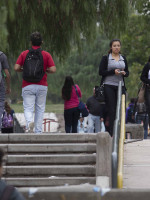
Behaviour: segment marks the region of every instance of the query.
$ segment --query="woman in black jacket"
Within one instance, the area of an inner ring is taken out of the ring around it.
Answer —
[[[145,93],[145,100],[146,108],[149,118],[149,127],[150,125],[150,56],[149,59],[147,63],[145,65],[142,71],[141,76],[141,78],[140,76],[142,82],[146,84]]]
[[[116,112],[117,98],[117,94],[119,82],[120,80],[122,83],[122,90],[124,95],[126,90],[125,86],[124,77],[128,77],[129,75],[128,66],[126,58],[122,55],[121,55],[120,51],[121,47],[121,43],[119,39],[113,39],[110,43],[110,49],[108,53],[108,55],[103,56],[100,63],[99,70],[99,75],[102,75],[101,84],[104,84],[104,89],[106,100],[106,106],[108,109],[108,113],[109,127],[107,131],[108,131],[111,136],[113,136],[113,126],[115,118]]]

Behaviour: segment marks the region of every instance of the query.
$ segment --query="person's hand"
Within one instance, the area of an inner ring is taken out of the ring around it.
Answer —
[[[120,75],[120,70],[119,69],[115,69],[115,75]]]
[[[123,75],[125,75],[127,73],[124,71],[119,72]]]
[[[6,88],[6,94],[10,94],[11,93],[11,89],[10,88]]]
[[[105,120],[102,118],[100,118],[100,121],[103,122]]]

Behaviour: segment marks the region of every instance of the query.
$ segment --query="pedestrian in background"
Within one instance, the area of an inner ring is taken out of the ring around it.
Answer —
[[[113,136],[113,127],[116,114],[117,96],[119,83],[121,80],[122,86],[122,94],[125,94],[126,90],[125,86],[124,77],[128,77],[129,75],[127,60],[126,60],[125,56],[122,55],[120,51],[121,47],[121,41],[118,39],[113,39],[110,43],[110,49],[108,53],[108,55],[103,56],[100,63],[99,68],[99,75],[102,76],[101,83],[101,85],[104,84],[104,90],[106,101],[106,106],[108,109],[108,119],[109,121],[108,126],[108,131],[111,136]]]
[[[88,120],[88,133],[95,133],[93,132],[97,133],[101,131],[101,122],[103,122],[103,118],[104,106],[106,105],[102,104],[96,100],[95,91],[95,86],[93,89],[93,95],[90,97],[88,99],[86,103],[87,107],[89,111]]]
[[[140,79],[141,77],[141,81],[145,84],[145,98],[146,110],[148,114],[149,118],[149,128],[150,126],[150,56],[148,60],[148,61],[145,65],[142,71],[141,75]]]
[[[9,67],[7,57],[4,53],[0,51],[0,132],[1,132],[2,116],[4,111],[4,107],[6,96],[6,94],[10,94],[11,91],[10,86],[10,75],[8,69],[9,71]],[[5,86],[5,81],[6,83],[6,89]]]
[[[66,76],[64,84],[62,88],[62,97],[64,100],[64,111],[65,129],[66,133],[77,133],[77,129],[78,121],[80,113],[78,109],[79,101],[75,88],[76,87],[78,93],[80,98],[82,97],[81,91],[78,85],[76,84],[74,84],[73,78],[70,76]]]
[[[129,123],[135,123],[135,98],[131,98],[130,101],[130,102],[126,110],[126,124]]]
[[[19,72],[23,72],[22,92],[24,111],[24,113],[26,121],[26,132],[33,132],[33,128],[35,127],[35,133],[42,133],[42,129],[43,117],[45,109],[46,99],[48,87],[47,78],[47,74],[56,72],[56,68],[53,60],[50,54],[47,52],[41,49],[41,46],[43,42],[41,34],[39,32],[35,32],[31,34],[30,39],[32,46],[33,47],[28,50],[26,50],[21,53],[18,58],[14,67],[15,71]],[[33,123],[33,118],[34,108],[35,106],[35,114],[34,121]]]

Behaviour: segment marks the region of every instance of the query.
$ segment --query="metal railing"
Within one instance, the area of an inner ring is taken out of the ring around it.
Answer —
[[[119,147],[118,161],[118,165],[117,180],[117,184],[118,188],[122,188],[123,186],[123,162],[124,148],[125,132],[125,95],[122,95],[122,99],[121,112],[121,127],[120,132]]]
[[[112,150],[112,156],[111,154],[112,162],[112,188],[117,188],[118,185],[117,180],[118,163],[118,149],[120,136],[120,132],[121,116],[121,107],[122,91],[122,87],[121,80],[119,83],[117,99],[118,99],[117,102],[116,114],[116,118],[114,122],[113,133]]]

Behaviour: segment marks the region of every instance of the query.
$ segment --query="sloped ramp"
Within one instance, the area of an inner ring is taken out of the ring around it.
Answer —
[[[146,188],[150,189],[150,140],[146,139],[148,140],[137,141],[137,142],[126,143],[124,146],[124,164],[123,183],[123,188],[125,188],[146,189]]]

